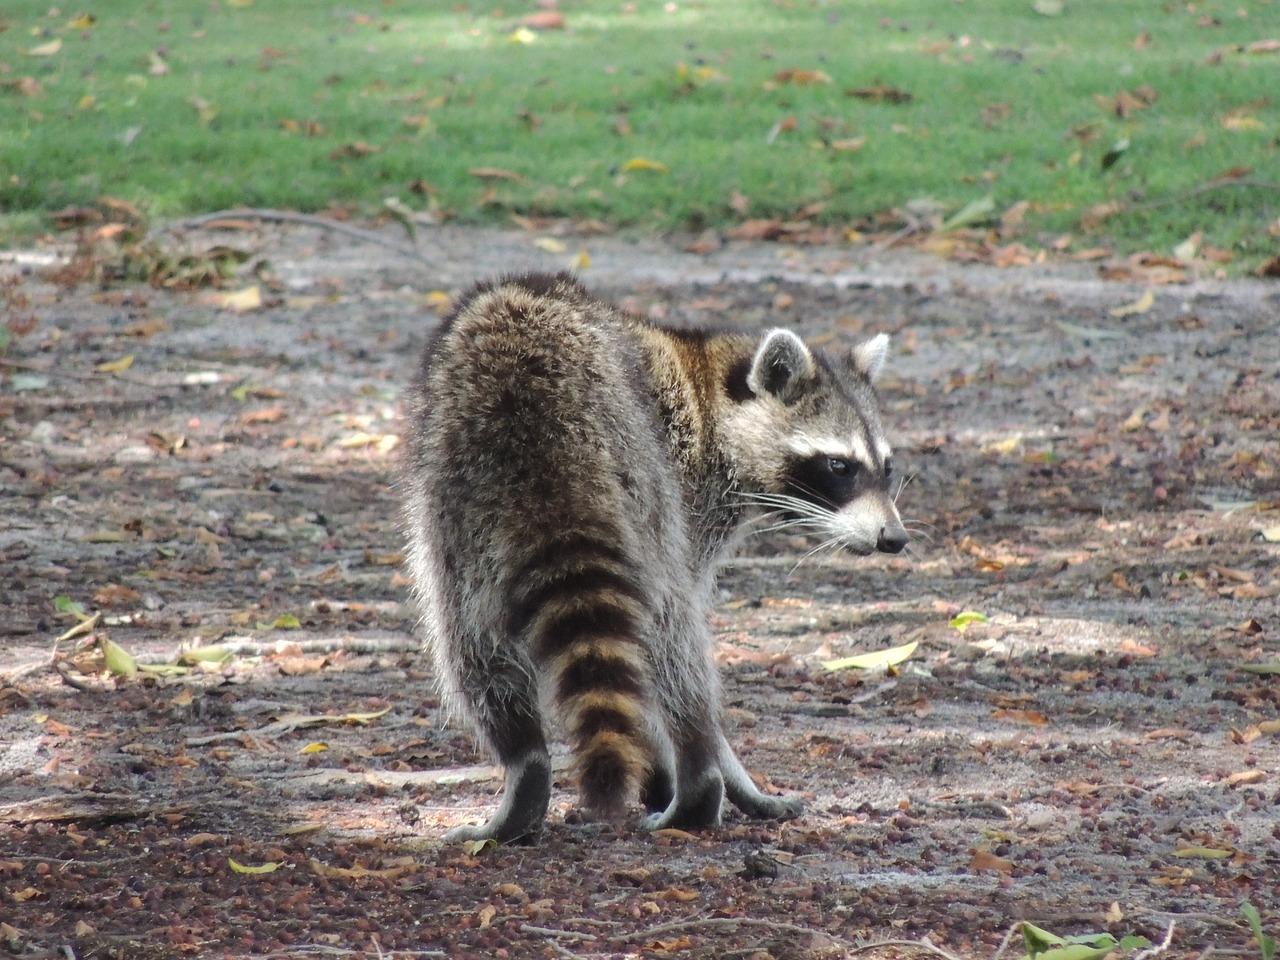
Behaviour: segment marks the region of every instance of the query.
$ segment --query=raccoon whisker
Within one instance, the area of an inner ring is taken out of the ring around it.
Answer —
[[[800,517],[818,521],[828,518],[833,511],[829,508],[798,497],[782,494],[760,493],[762,494],[742,494],[744,505],[762,507],[770,511],[795,513]]]
[[[844,543],[844,537],[832,537],[818,544],[818,545],[801,556],[793,566],[788,574],[789,577],[805,562],[819,553],[826,552],[833,554],[843,547]]]
[[[896,492],[893,493],[891,498],[895,505],[906,488],[917,475],[913,473],[900,478]]]

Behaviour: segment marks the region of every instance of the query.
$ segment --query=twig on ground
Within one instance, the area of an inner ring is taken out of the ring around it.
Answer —
[[[1019,931],[1021,924],[1015,922],[1009,929],[997,949],[991,960],[1000,960],[1001,956],[1009,945],[1015,934]]]
[[[853,944],[822,930],[789,923],[744,917],[730,918],[704,917],[671,922],[636,932],[609,936],[609,941],[626,943],[659,936],[664,934],[702,927],[709,928],[727,928],[750,927],[765,929],[775,932],[823,937],[849,949],[854,949]]]
[[[256,220],[267,222],[292,223],[306,225],[342,234],[391,249],[405,256],[417,259],[425,259],[419,250],[388,239],[372,231],[326,217],[272,209],[249,209],[245,210],[225,210],[171,222],[163,226],[159,232],[174,232],[186,229],[200,229],[220,221],[235,220]]]
[[[1125,206],[1125,210],[1141,209],[1181,203],[1198,195],[1220,189],[1235,187],[1243,187],[1270,190],[1280,190],[1280,183],[1266,181],[1254,178],[1240,178],[1218,180],[1202,184],[1175,195],[1148,200],[1132,202]]]
[[[1165,935],[1161,943],[1157,944],[1138,953],[1133,958],[1133,960],[1148,960],[1166,951],[1170,946],[1176,925],[1176,921],[1170,918]]]
[[[579,940],[595,942],[599,939],[596,935],[584,932],[542,927],[525,923],[520,925],[521,932],[539,935],[552,938]]]
[[[855,953],[888,946],[900,947],[917,948],[948,960],[960,960],[953,954],[933,943],[926,937],[918,940],[909,940],[893,939],[876,941],[857,945],[851,948],[850,952]]]

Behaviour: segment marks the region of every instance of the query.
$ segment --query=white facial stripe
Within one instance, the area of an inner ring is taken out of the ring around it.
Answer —
[[[877,454],[882,462],[889,460],[893,452],[887,442],[880,438],[876,438],[875,444]]]
[[[802,434],[791,440],[790,445],[791,450],[798,455],[804,457],[820,455],[848,458],[855,458],[855,451],[848,443],[832,438],[817,438]]]
[[[858,435],[852,436],[849,442],[827,437],[813,437],[802,434],[790,441],[790,450],[802,457],[821,455],[844,458],[869,466],[883,461],[883,457],[874,460],[864,439]],[[887,457],[888,447],[883,441],[877,440],[877,454],[883,449]]]

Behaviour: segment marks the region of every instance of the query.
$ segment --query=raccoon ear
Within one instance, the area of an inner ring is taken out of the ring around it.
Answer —
[[[886,333],[881,333],[870,340],[853,348],[850,355],[850,361],[854,370],[864,375],[870,382],[875,383],[883,369],[887,356],[889,339]]]
[[[748,388],[757,396],[766,393],[779,397],[785,402],[791,399],[802,382],[812,378],[816,373],[815,361],[809,349],[801,339],[791,331],[779,328],[766,332],[762,337],[754,357],[747,379]]]

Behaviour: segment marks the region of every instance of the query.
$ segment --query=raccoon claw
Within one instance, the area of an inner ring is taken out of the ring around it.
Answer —
[[[500,845],[526,845],[535,843],[540,839],[541,825],[536,829],[531,829],[519,834],[507,836],[501,826],[496,827],[490,823],[482,825],[466,825],[455,828],[447,832],[442,839],[445,844],[454,843],[493,840]]]

